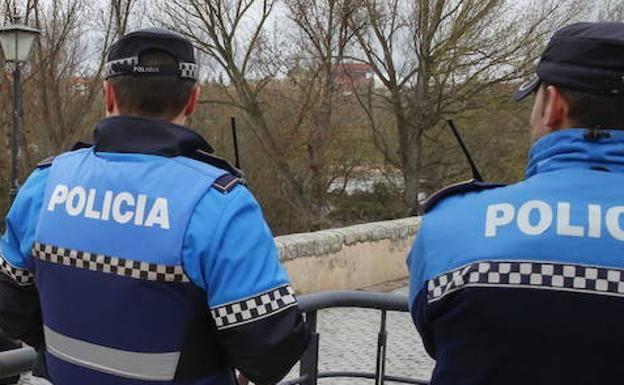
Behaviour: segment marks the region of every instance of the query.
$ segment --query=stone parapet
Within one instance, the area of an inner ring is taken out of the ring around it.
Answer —
[[[420,225],[420,217],[411,217],[403,219],[365,224],[310,233],[295,234],[277,237],[275,239],[280,255],[290,275],[294,288],[301,294],[327,290],[352,290],[375,285],[385,282],[405,278],[407,274],[405,260]]]

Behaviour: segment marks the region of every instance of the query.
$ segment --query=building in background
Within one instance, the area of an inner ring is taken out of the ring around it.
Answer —
[[[334,73],[335,73],[334,81],[337,88],[339,90],[346,93],[350,93],[355,89],[370,88],[374,87],[375,74],[371,66],[365,63],[342,63],[340,64],[336,64]]]

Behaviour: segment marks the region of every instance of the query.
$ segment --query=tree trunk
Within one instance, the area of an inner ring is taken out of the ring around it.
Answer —
[[[403,111],[395,113],[397,117],[397,128],[399,136],[399,141],[400,156],[405,186],[404,187],[404,200],[407,207],[407,213],[410,215],[416,215],[420,208],[418,197],[420,190],[420,180],[419,164],[420,164],[418,136],[415,131],[415,127],[405,118]]]
[[[257,104],[253,103],[246,106],[245,111],[250,120],[251,125],[255,128],[256,136],[265,153],[270,154],[275,154],[269,158],[273,164],[278,175],[282,181],[286,194],[289,199],[291,204],[297,211],[299,215],[309,221],[311,214],[314,210],[313,204],[306,199],[302,186],[297,181],[288,164],[280,154],[280,150],[270,134],[270,131],[261,109]]]
[[[325,158],[329,134],[332,130],[331,123],[333,103],[333,72],[331,58],[327,57],[324,66],[324,76],[320,98],[320,104],[316,112],[313,116],[313,125],[308,142],[308,149],[311,174],[311,182],[312,186],[310,195],[313,201],[313,228],[321,228],[326,220],[326,216],[324,213],[324,208],[326,204],[327,193],[326,188],[327,168]]]

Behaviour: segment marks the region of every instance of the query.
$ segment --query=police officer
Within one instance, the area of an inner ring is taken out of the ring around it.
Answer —
[[[408,259],[410,271],[410,305],[413,318],[427,351],[436,360],[431,385],[597,384],[620,383],[624,377],[621,355],[624,347],[624,183],[624,23],[581,23],[568,26],[556,32],[541,56],[535,79],[521,86],[514,96],[517,101],[533,94],[533,108],[530,120],[533,141],[524,181],[505,187],[475,183],[468,183],[441,191],[430,201],[419,234]]]
[[[55,385],[234,384],[233,368],[258,385],[278,382],[298,359],[307,345],[308,335],[286,274],[279,261],[272,235],[254,198],[241,182],[241,173],[214,154],[206,140],[183,124],[196,106],[199,95],[197,66],[192,45],[179,35],[160,29],[144,29],[125,35],[114,44],[108,55],[104,93],[107,118],[96,124],[93,143],[42,162],[23,185],[7,217],[7,229],[1,243],[0,327],[12,336],[45,351],[47,375]]]

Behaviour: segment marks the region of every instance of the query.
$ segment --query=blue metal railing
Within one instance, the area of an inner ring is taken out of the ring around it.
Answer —
[[[317,385],[319,379],[328,378],[355,378],[374,379],[376,385],[382,385],[388,382],[393,382],[420,385],[428,385],[428,380],[388,375],[385,368],[386,358],[387,338],[388,334],[386,326],[387,315],[388,311],[403,312],[408,312],[407,297],[403,295],[354,291],[330,291],[305,295],[298,298],[300,308],[305,315],[305,320],[313,334],[311,342],[300,361],[300,369],[298,378],[282,382],[280,385]],[[321,309],[344,307],[374,309],[380,311],[381,315],[377,343],[376,366],[374,373],[350,371],[335,371],[319,372],[318,365],[320,335],[317,330],[317,314]],[[30,347],[0,353],[0,378],[12,377],[28,371],[32,368],[36,355],[35,351]]]

